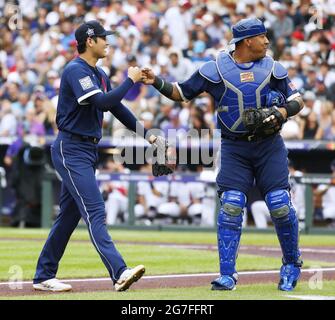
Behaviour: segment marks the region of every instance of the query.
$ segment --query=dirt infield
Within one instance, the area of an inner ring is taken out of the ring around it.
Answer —
[[[145,276],[137,283],[132,286],[132,289],[174,288],[185,287],[206,286],[210,287],[210,282],[219,275],[211,272],[211,274],[198,274],[194,275],[190,274],[177,275]],[[70,283],[73,287],[73,292],[89,292],[114,290],[110,279],[101,279],[76,279],[66,280],[63,282]],[[272,282],[275,286],[278,281],[279,276],[278,271],[261,271],[239,272],[239,285],[247,284],[266,283]],[[31,281],[19,283],[14,284],[22,288],[13,289],[13,284],[2,282],[0,285],[0,297],[17,296],[43,294],[51,294],[38,291],[33,291]],[[335,248],[331,247],[324,248],[310,247],[304,247],[302,250],[303,258],[312,260],[333,262],[335,266]],[[239,251],[240,253],[272,257],[281,257],[281,251],[279,247],[241,246]],[[304,269],[302,275],[302,280],[308,280],[317,272],[322,272],[323,279],[328,280],[335,280],[335,268],[324,268],[322,269]],[[180,248],[194,250],[217,250],[215,245],[203,245],[175,244],[155,243],[156,246]],[[136,242],[137,245],[153,245],[154,243],[140,243]],[[125,244],[130,244],[130,242],[118,242]]]
[[[143,289],[166,288],[192,287],[201,286],[208,286],[210,289],[210,282],[219,275],[211,273],[212,274],[193,274],[154,276],[145,276],[138,282],[133,285],[131,289]],[[63,282],[71,284],[73,288],[73,292],[90,292],[114,290],[110,279],[106,278],[100,278],[98,279],[76,279],[66,280]],[[30,282],[15,283],[16,288],[10,288],[15,284],[7,283],[0,283],[0,297],[21,296],[48,294],[58,294],[49,292],[35,291],[32,287],[32,283]],[[278,271],[260,271],[243,272],[239,273],[239,284],[242,285],[260,283],[273,283],[274,287],[278,281]],[[324,280],[335,280],[335,268],[324,268],[322,271]],[[316,272],[321,272],[321,269],[312,269],[308,270],[303,270],[301,280],[309,280]]]
[[[210,289],[210,282],[219,275],[211,273],[212,274],[200,274],[152,276],[145,276],[138,282],[133,285],[131,289],[144,289],[167,288],[176,288],[189,287],[208,286]],[[110,279],[106,278],[100,278],[98,279],[80,279],[64,280],[64,282],[71,284],[73,288],[72,292],[89,292],[114,290]],[[27,282],[17,283],[0,283],[0,297],[27,296],[31,295],[54,294],[49,292],[35,291],[32,287],[32,283],[28,280]],[[239,273],[239,284],[242,285],[258,283],[273,283],[274,287],[278,281],[278,271],[274,271],[257,271],[243,272]],[[335,280],[335,268],[324,268],[322,271],[324,280]],[[303,270],[301,280],[308,280],[317,272],[321,272],[321,269],[311,269],[309,270]],[[12,288],[14,284],[17,288]]]

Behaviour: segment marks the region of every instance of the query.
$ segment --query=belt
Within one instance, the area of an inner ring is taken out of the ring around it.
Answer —
[[[97,139],[99,138],[84,135],[80,135],[71,133],[66,131],[61,131],[63,135],[64,134],[68,137],[73,140],[84,142],[92,142],[94,144],[98,144],[100,140],[101,139]]]
[[[234,141],[239,141],[254,142],[261,141],[266,139],[270,137],[275,135],[275,134],[264,136],[250,135],[232,136],[227,135],[223,134],[221,136],[222,139],[226,139]]]

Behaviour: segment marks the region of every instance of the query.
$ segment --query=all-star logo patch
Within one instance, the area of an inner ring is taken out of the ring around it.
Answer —
[[[90,77],[91,76],[87,76],[81,79],[79,79],[80,84],[83,90],[87,90],[93,87],[94,85]]]
[[[94,36],[95,32],[94,34],[94,29],[92,28],[88,28],[88,30],[86,32],[89,37],[90,37]]]
[[[254,73],[252,72],[242,72],[244,73],[240,73],[240,81],[243,82],[253,82],[254,80]]]

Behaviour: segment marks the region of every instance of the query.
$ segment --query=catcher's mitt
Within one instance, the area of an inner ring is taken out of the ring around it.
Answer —
[[[169,145],[166,140],[162,137],[158,136],[152,145],[153,145],[154,151],[153,150],[154,161],[152,165],[152,175],[157,176],[167,175],[173,173],[176,167],[176,151],[175,147]]]
[[[244,126],[248,132],[256,136],[268,136],[280,131],[285,120],[283,116],[276,107],[272,107],[268,108],[262,108],[257,109],[255,108],[251,108],[244,110],[242,115],[242,119]]]

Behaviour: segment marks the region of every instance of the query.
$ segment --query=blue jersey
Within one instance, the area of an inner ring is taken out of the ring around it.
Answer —
[[[102,130],[103,112],[93,105],[89,103],[88,98],[98,93],[110,91],[111,89],[110,80],[101,68],[97,67],[95,68],[91,66],[84,60],[79,57],[72,61],[66,66],[62,75],[57,110],[56,122],[59,130],[85,136],[95,137],[100,139],[102,135]]]
[[[217,126],[224,134],[232,136],[246,132],[241,121],[241,116],[243,109],[251,107],[265,107],[266,94],[272,89],[280,91],[285,97],[288,102],[298,96],[299,94],[292,83],[287,76],[287,72],[278,62],[274,62],[271,57],[266,57],[258,61],[246,64],[237,64],[229,54],[224,53],[221,60],[208,62],[192,75],[189,79],[184,82],[176,84],[180,94],[184,100],[191,100],[203,92],[207,92],[214,98],[216,110],[218,114],[218,119]],[[258,99],[256,94],[258,87],[261,89]],[[224,62],[221,67],[219,63]],[[226,68],[226,70],[221,69]]]

